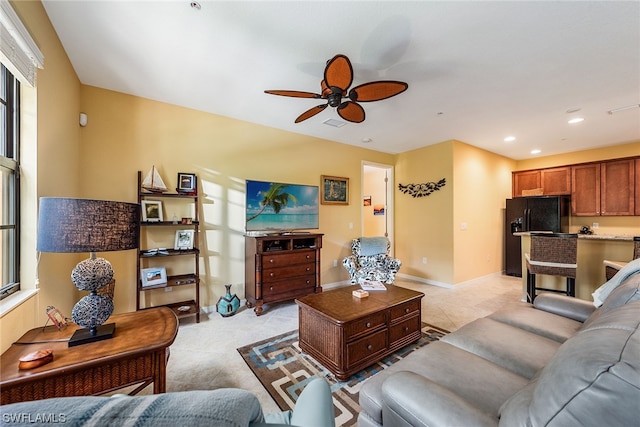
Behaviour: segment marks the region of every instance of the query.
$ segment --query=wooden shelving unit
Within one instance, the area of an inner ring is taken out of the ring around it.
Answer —
[[[140,239],[138,247],[137,268],[137,282],[136,303],[137,311],[152,307],[147,305],[147,298],[143,304],[141,296],[147,293],[170,287],[182,287],[189,286],[194,288],[194,299],[161,304],[174,311],[178,318],[195,317],[196,322],[200,322],[200,304],[199,251],[197,247],[199,230],[198,205],[198,198],[197,191],[193,193],[155,193],[145,191],[142,187],[142,173],[138,170],[138,204],[144,200],[163,199],[175,199],[193,204],[194,215],[190,224],[171,221],[140,221]],[[153,255],[149,255],[149,252],[158,248],[144,248],[140,245],[147,233],[159,232],[161,228],[181,229],[194,229],[194,248],[181,250],[171,249],[175,242],[167,240],[165,249],[161,253],[157,252]],[[161,258],[170,264],[177,257],[193,257],[193,267],[190,272],[182,274],[168,275],[166,283],[142,286],[141,269],[149,267],[153,263],[157,264]]]

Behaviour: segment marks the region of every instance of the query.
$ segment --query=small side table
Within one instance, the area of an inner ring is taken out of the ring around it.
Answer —
[[[150,384],[154,384],[154,393],[164,393],[166,389],[166,368],[168,348],[174,341],[178,331],[178,320],[174,312],[165,306],[135,312],[113,315],[106,322],[116,324],[114,338],[69,348],[66,341],[79,326],[71,324],[59,332],[54,326],[34,328],[26,333],[4,353],[0,357],[0,401],[2,405],[17,402],[69,396],[98,395],[135,385],[139,386],[130,393],[134,395]],[[48,348],[53,349],[54,359],[51,363],[29,370],[18,370],[19,358],[34,351]]]

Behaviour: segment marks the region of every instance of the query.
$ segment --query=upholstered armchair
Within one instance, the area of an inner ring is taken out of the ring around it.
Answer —
[[[388,284],[393,284],[396,274],[402,265],[400,260],[389,256],[390,246],[389,240],[385,237],[361,237],[353,240],[351,246],[352,254],[343,260],[343,265],[350,275],[350,283],[356,283],[366,280],[379,281]]]

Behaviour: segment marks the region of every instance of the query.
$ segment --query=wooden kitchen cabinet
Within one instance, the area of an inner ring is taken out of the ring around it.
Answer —
[[[533,171],[528,171],[512,172],[512,197],[522,197],[523,190],[531,190],[541,188],[541,175],[540,170],[531,170]]]
[[[601,169],[599,163],[576,165],[572,167],[571,176],[571,205],[572,215],[579,216],[596,216],[600,215],[600,175]]]
[[[571,194],[571,167],[563,167],[544,169],[540,170],[541,178],[541,184],[543,191],[543,195],[567,195]]]
[[[571,166],[542,169],[526,171],[513,172],[512,177],[512,181],[513,197],[523,197],[523,191],[541,189],[541,195],[567,195],[571,194]]]
[[[634,159],[608,162],[601,163],[601,215],[608,215],[612,216],[623,215],[635,215],[634,193],[635,187],[634,183],[635,179],[635,161]]]
[[[605,162],[576,165],[572,167],[572,190],[571,195],[572,215],[579,216],[611,216],[632,215],[636,214],[635,201],[635,193],[636,189],[635,180],[635,164],[638,159],[627,159]]]

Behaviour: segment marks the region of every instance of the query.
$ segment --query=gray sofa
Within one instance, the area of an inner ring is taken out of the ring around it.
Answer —
[[[59,425],[74,427],[116,427],[125,426],[148,427],[282,427],[290,426],[309,427],[335,427],[334,405],[329,384],[323,378],[310,378],[298,398],[294,410],[270,414],[263,414],[261,406],[256,396],[245,390],[233,388],[188,391],[138,396],[116,395],[111,397],[99,396],[83,396],[54,398],[9,404],[0,406],[0,425],[26,425],[40,427]]]
[[[423,347],[365,382],[360,392],[358,427],[393,426],[632,426],[640,422],[640,275],[627,272],[597,309],[592,302],[550,293],[538,295],[533,304],[516,303],[466,325],[436,342]]]

